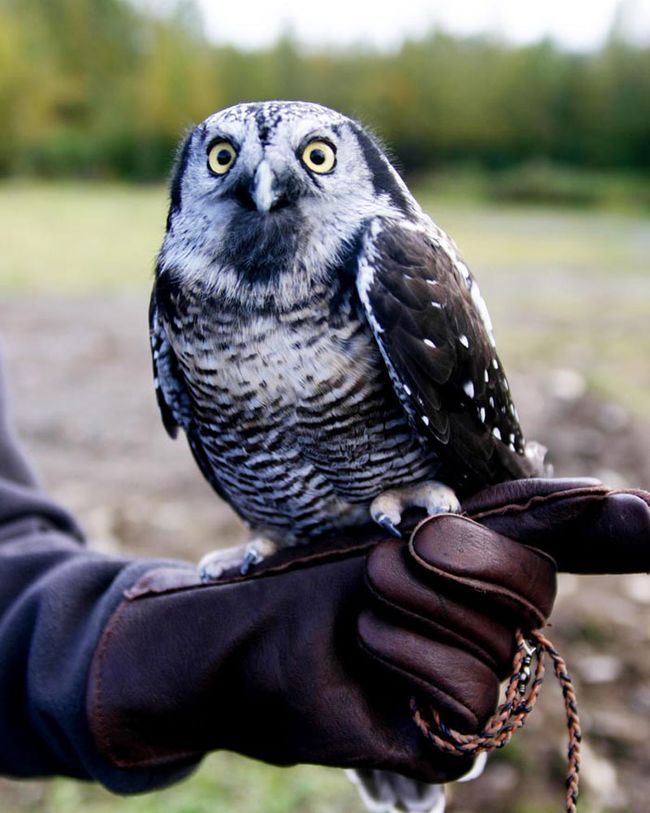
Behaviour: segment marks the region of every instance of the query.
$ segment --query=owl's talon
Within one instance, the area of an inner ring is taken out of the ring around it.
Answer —
[[[373,517],[374,521],[391,533],[395,538],[402,539],[402,534],[393,521],[386,514],[382,513]]]
[[[205,568],[199,566],[199,577],[202,584],[206,584],[212,581],[213,579]]]
[[[252,566],[260,563],[265,556],[269,556],[277,550],[277,544],[261,536],[256,536],[252,541],[245,545],[214,551],[205,555],[199,563],[198,569],[201,582],[208,583],[217,580],[225,573],[234,570],[245,576]]]
[[[398,538],[403,538],[396,526],[400,523],[402,514],[408,509],[414,507],[424,508],[429,516],[441,513],[458,513],[461,505],[452,489],[436,481],[424,481],[413,485],[387,490],[376,497],[371,504],[370,511],[372,519]]]
[[[252,543],[246,546],[244,559],[241,564],[239,571],[242,576],[246,576],[251,567],[260,563],[264,557]]]
[[[198,566],[200,579],[205,583],[215,581],[228,571],[237,570],[243,577],[249,572],[252,566],[259,564],[264,558],[276,552],[278,547],[275,542],[257,534],[251,542],[240,546],[214,551],[203,557]]]
[[[225,573],[234,569],[241,567],[245,557],[245,551],[243,547],[237,547],[218,550],[210,553],[203,557],[198,566],[199,576],[202,583],[209,583],[217,580]]]

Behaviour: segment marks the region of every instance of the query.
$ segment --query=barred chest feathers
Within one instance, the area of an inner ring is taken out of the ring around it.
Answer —
[[[196,430],[210,466],[226,498],[246,520],[257,529],[285,544],[367,520],[370,501],[384,489],[430,476],[435,472],[435,458],[414,434],[391,387],[385,367],[352,283],[332,279],[314,288],[309,297],[280,312],[229,307],[197,286],[185,289],[173,302],[173,317],[165,326],[192,399]]]

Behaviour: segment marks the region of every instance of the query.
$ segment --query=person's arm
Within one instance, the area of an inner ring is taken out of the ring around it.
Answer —
[[[86,712],[86,689],[91,660],[105,624],[123,597],[123,593],[147,571],[161,563],[154,561],[134,561],[95,554],[85,547],[83,535],[73,518],[46,495],[22,454],[9,425],[4,380],[0,379],[0,774],[17,777],[31,777],[57,774],[97,780],[117,791],[140,791],[178,780],[195,762],[179,762],[157,769],[123,772],[110,765],[97,749],[89,730]]]

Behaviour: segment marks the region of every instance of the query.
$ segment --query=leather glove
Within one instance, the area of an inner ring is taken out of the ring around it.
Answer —
[[[415,528],[408,547],[394,541],[382,543],[369,555],[368,580],[376,600],[374,607],[363,611],[360,620],[361,644],[397,673],[407,660],[414,683],[418,681],[450,726],[466,731],[476,731],[496,705],[495,679],[504,679],[510,674],[514,631],[541,628],[552,607],[552,579],[522,544],[551,555],[560,570],[581,573],[629,573],[650,571],[650,493],[640,490],[613,490],[594,479],[530,479],[497,484],[464,501],[462,516],[445,514],[427,518]],[[474,686],[463,698],[474,702],[472,708],[453,706],[462,673]],[[427,638],[448,643],[450,648],[437,664],[428,659],[442,654],[442,648],[426,647]],[[389,618],[406,628],[399,631],[385,623]]]
[[[305,762],[344,767],[385,769],[430,782],[451,781],[469,770],[473,759],[434,752],[413,723],[408,701],[415,690],[436,705],[452,723],[472,732],[494,711],[500,678],[508,672],[515,629],[521,625],[541,626],[550,610],[555,589],[553,564],[545,554],[510,541],[464,518],[438,519],[435,544],[416,531],[410,547],[394,540],[377,544],[377,534],[358,532],[355,539],[279,552],[246,577],[235,575],[210,584],[199,584],[195,569],[167,568],[148,572],[127,594],[104,631],[94,657],[89,680],[87,711],[96,746],[112,764],[126,769],[179,763],[221,747],[279,765]]]
[[[489,528],[518,541],[545,551],[553,557],[560,571],[587,574],[641,573],[650,571],[650,493],[639,489],[612,490],[595,479],[533,479],[507,482],[486,489],[463,503],[463,511]]]
[[[446,723],[466,733],[477,733],[497,707],[500,683],[511,674],[515,632],[543,628],[551,611],[556,589],[554,563],[544,552],[521,545],[461,515],[441,514],[427,519],[415,529],[407,546],[396,540],[381,543],[368,558],[368,584],[375,598],[371,607],[361,612],[359,627],[361,644],[390,669],[409,676],[410,682],[418,686],[428,702],[442,712]]]

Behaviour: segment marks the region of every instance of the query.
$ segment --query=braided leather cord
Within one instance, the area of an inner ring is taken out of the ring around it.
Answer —
[[[564,661],[552,643],[538,630],[527,634],[526,639],[520,631],[516,637],[517,646],[513,660],[513,672],[505,690],[505,699],[480,733],[475,735],[464,734],[447,727],[436,710],[430,710],[430,720],[420,710],[414,697],[410,700],[414,719],[420,730],[429,741],[439,749],[448,753],[465,755],[502,748],[523,725],[536,703],[545,675],[545,654],[551,659],[556,677],[560,684],[564,701],[569,735],[566,787],[566,813],[575,813],[578,795],[581,734],[574,689]],[[531,669],[533,659],[535,663],[534,674]]]

